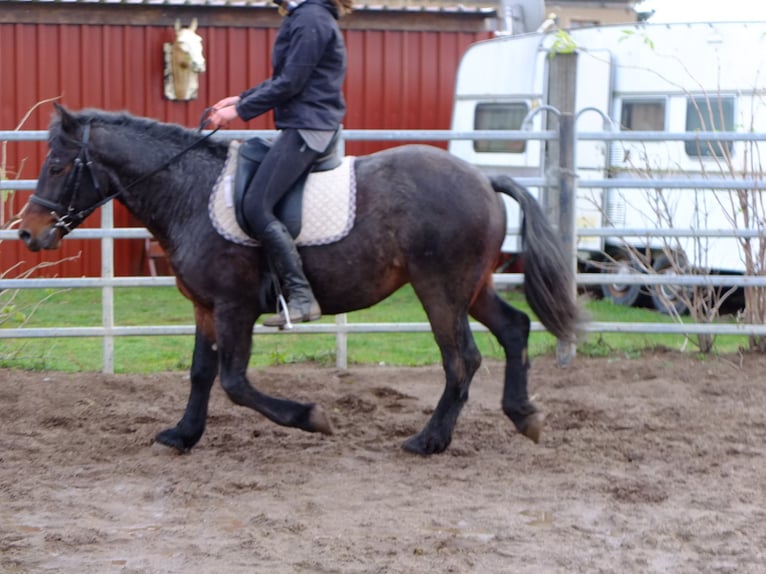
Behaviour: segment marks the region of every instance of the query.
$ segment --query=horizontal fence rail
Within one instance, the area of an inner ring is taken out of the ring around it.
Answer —
[[[73,337],[90,337],[195,335],[195,325],[160,325],[158,326],[117,326],[109,328],[101,327],[56,327],[46,328],[0,329],[0,339],[22,338]],[[290,334],[337,334],[390,333],[427,333],[431,331],[431,324],[422,322],[402,323],[369,323],[361,322],[342,325],[327,324],[295,325]],[[709,324],[644,322],[638,323],[606,322],[593,321],[586,326],[585,331],[589,333],[644,333],[690,335],[710,333]],[[766,325],[730,324],[716,324],[715,335],[755,335],[766,336]],[[258,325],[254,329],[253,335],[278,335],[284,332]],[[488,332],[487,328],[480,323],[470,322],[472,332]],[[543,333],[545,329],[539,322],[533,322],[530,330]]]
[[[724,275],[676,275],[629,273],[611,273],[607,275],[596,273],[577,273],[576,282],[580,285],[600,285],[606,282],[645,285],[668,285],[722,287],[728,286],[743,287],[766,287],[766,276]],[[34,279],[0,279],[0,290],[11,289],[52,289],[115,287],[149,287],[172,286],[176,285],[174,276],[156,277],[68,278]],[[523,274],[504,273],[492,275],[496,285],[521,285],[523,281]]]
[[[115,326],[113,311],[113,289],[120,287],[175,286],[175,277],[113,277],[113,241],[117,239],[144,239],[152,237],[145,228],[114,228],[112,204],[101,207],[102,217],[101,228],[77,229],[69,235],[74,238],[102,240],[102,277],[94,278],[0,279],[0,291],[8,289],[73,288],[102,288],[102,327],[0,328],[0,339],[60,337],[99,337],[104,339],[103,372],[113,373],[113,337],[129,336],[194,335],[195,325]],[[343,130],[343,141],[441,141],[465,139],[502,140],[558,140],[557,131],[489,130],[462,132],[443,130]],[[596,286],[606,283],[719,287],[766,287],[766,277],[741,275],[678,275],[577,273],[575,282],[582,286]],[[766,181],[755,179],[700,179],[675,177],[644,179],[625,178],[580,180],[579,187],[599,189],[646,189],[667,188],[680,189],[765,190]],[[651,333],[690,335],[705,334],[766,336],[766,325],[749,324],[644,323],[596,322],[585,325],[586,332]],[[408,333],[431,332],[429,323],[349,323],[346,315],[336,316],[335,323],[303,324],[295,326],[291,333],[336,334],[336,362],[341,369],[347,366],[346,337],[351,334],[374,333]],[[766,134],[713,132],[684,133],[603,131],[577,133],[576,140],[617,141],[766,141]],[[607,228],[576,228],[576,236],[593,237],[763,237],[758,230],[617,229]],[[46,141],[47,131],[0,131],[0,141]],[[276,132],[269,130],[225,130],[217,133],[215,137],[230,140],[273,136]],[[0,180],[0,191],[33,190],[37,180]],[[521,285],[524,275],[512,273],[494,274],[495,283],[502,285]],[[543,177],[519,177],[515,180],[524,186],[539,187],[554,185],[550,179]],[[0,229],[0,241],[17,239],[17,231]],[[279,331],[257,325],[252,332],[257,335],[279,334]],[[488,331],[482,324],[470,323],[476,332]],[[537,332],[545,330],[539,322],[533,322],[532,330]]]

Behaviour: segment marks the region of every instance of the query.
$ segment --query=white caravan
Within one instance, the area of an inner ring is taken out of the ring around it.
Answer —
[[[683,132],[713,131],[766,132],[766,22],[732,23],[625,24],[576,29],[563,33],[534,33],[504,36],[473,44],[465,54],[458,69],[452,126],[452,131],[540,129],[556,126],[544,109],[532,115],[530,126],[521,125],[531,112],[547,104],[551,47],[572,40],[577,53],[575,112],[595,107],[611,118],[612,131]],[[580,141],[576,147],[577,189],[577,227],[662,228],[701,230],[766,229],[766,194],[706,189],[703,183],[694,189],[587,188],[587,179],[638,179],[657,178],[711,180],[763,179],[766,145],[755,142],[651,141]],[[683,256],[690,267],[721,273],[744,273],[746,257],[736,237],[670,238],[648,233],[640,237],[579,237],[577,247],[582,263],[612,262],[612,271],[634,263],[637,252],[660,273],[671,268],[666,252],[679,262]],[[546,168],[546,143],[541,141],[455,140],[450,143],[450,151],[490,174],[504,173],[516,177],[542,177]],[[519,209],[515,204],[507,203],[509,233],[503,251],[518,252]],[[640,287],[605,284],[603,293],[621,304],[634,304]],[[576,126],[577,132],[599,132],[605,129],[604,118],[591,110],[579,114]],[[754,239],[753,253],[759,254],[760,242]]]

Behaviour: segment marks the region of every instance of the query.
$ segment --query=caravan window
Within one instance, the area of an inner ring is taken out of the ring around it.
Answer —
[[[663,131],[665,128],[665,112],[666,106],[664,100],[633,100],[623,99],[621,113],[621,121],[622,129],[636,131]]]
[[[520,103],[502,103],[478,104],[475,111],[474,130],[520,130],[524,119],[529,111],[528,103],[522,102]],[[524,153],[526,149],[526,140],[474,140],[474,151],[479,152],[502,153]]]
[[[734,131],[734,96],[711,96],[709,97],[695,97],[687,99],[686,126],[686,132],[705,131]],[[733,142],[697,141],[686,141],[685,146],[686,153],[693,157],[722,157],[731,153]]]

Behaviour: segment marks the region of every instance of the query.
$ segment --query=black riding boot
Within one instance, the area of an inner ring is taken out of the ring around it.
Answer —
[[[286,227],[279,221],[274,221],[267,226],[259,238],[279,278],[280,283],[287,293],[287,310],[291,323],[307,322],[319,319],[321,315],[321,310],[303,271],[300,256],[296,248],[292,237]],[[287,323],[284,308],[278,314],[263,321],[264,326],[283,328]]]

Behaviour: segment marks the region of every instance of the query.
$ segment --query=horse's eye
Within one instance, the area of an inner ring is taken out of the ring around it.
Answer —
[[[58,175],[64,171],[65,166],[58,155],[52,155],[52,154],[48,156],[48,173],[51,175]]]

